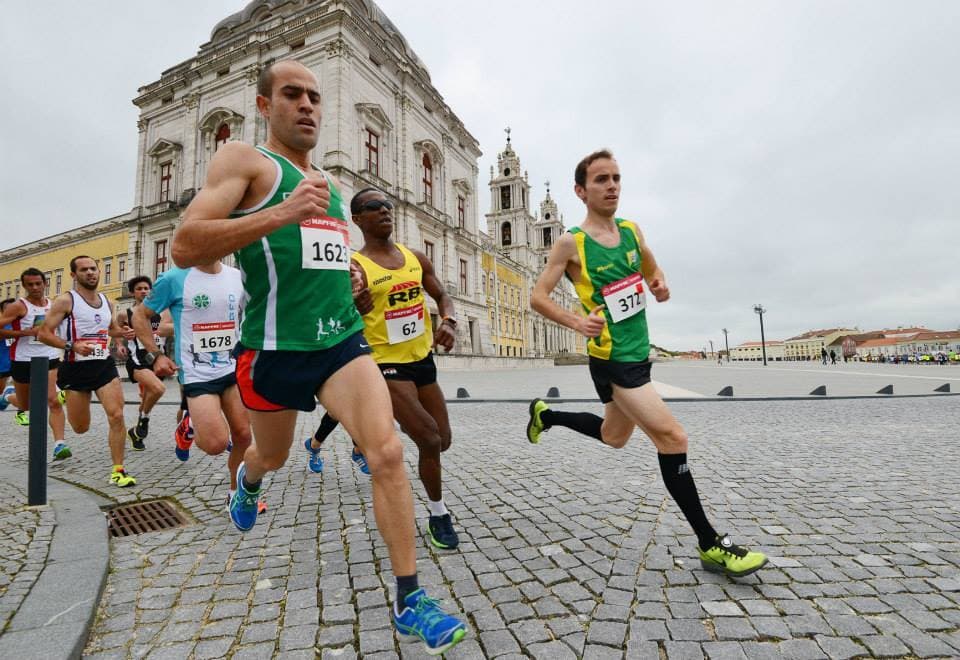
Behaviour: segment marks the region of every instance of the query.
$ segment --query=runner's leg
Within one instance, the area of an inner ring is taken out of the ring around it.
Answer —
[[[126,431],[124,419],[124,402],[123,393],[119,378],[115,378],[95,391],[103,407],[109,426],[109,444],[112,461],[114,466],[122,466],[124,461]],[[68,409],[74,394],[73,392],[67,397]],[[89,408],[88,410],[88,425],[89,423]]]
[[[402,457],[402,445],[393,427],[393,413],[388,389],[378,368],[370,356],[361,356],[348,363],[329,378],[320,390],[320,402],[344,427],[366,456],[372,474],[374,509],[378,529],[387,544],[394,574],[398,579],[416,576],[413,505],[412,494]],[[401,603],[406,594],[398,592],[398,599]]]

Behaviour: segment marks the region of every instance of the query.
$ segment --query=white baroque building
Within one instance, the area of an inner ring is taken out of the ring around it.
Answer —
[[[266,126],[256,109],[256,80],[263,66],[280,59],[294,58],[312,70],[320,81],[323,113],[315,162],[338,178],[345,198],[367,185],[379,187],[397,200],[395,239],[427,253],[455,303],[459,316],[457,352],[493,355],[485,305],[479,280],[481,248],[476,197],[479,145],[431,83],[428,70],[382,11],[371,0],[253,0],[241,11],[218,22],[196,56],[163,72],[160,79],[142,87],[133,102],[140,108],[136,189],[130,240],[130,271],[155,276],[173,265],[168,254],[172,232],[183,209],[203,183],[211,158],[220,145],[233,139],[258,144],[266,139]],[[352,225],[352,242],[359,246],[360,231]]]

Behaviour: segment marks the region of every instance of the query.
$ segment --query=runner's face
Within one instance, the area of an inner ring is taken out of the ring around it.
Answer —
[[[136,302],[141,303],[149,294],[151,290],[151,286],[145,282],[140,282],[135,285],[133,294]]]
[[[381,239],[389,238],[393,230],[393,209],[382,205],[384,203],[391,204],[384,194],[375,191],[371,191],[363,194],[360,204],[360,212],[353,216],[354,220],[364,234]],[[365,208],[366,205],[379,206],[379,208]]]
[[[100,275],[97,263],[92,259],[81,259],[76,262],[76,272],[71,274],[77,284],[86,289],[92,291],[97,289]]]
[[[588,210],[603,216],[612,217],[617,210],[621,186],[619,168],[615,160],[602,158],[591,163],[586,170],[586,187],[575,186],[575,190],[580,199],[584,201]]]
[[[271,98],[258,97],[258,106],[268,121],[271,135],[285,145],[298,152],[308,152],[317,145],[321,116],[321,100],[318,81],[310,70],[294,62],[285,62],[276,65],[273,70],[274,78]]]
[[[37,275],[29,275],[23,278],[22,284],[27,294],[27,298],[35,300],[42,299],[45,289],[45,284],[43,278]]]

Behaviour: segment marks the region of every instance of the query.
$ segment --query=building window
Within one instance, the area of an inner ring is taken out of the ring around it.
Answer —
[[[55,292],[58,296],[62,291],[62,271],[58,270],[55,276]]]
[[[424,252],[429,261],[432,263],[434,262],[434,244],[429,241],[424,241]]]
[[[432,162],[428,153],[424,152],[422,160],[422,179],[424,194],[424,202],[432,206],[433,204],[433,169]]]
[[[504,246],[508,246],[512,244],[512,237],[511,226],[509,222],[504,222],[501,227],[501,244]]]
[[[155,278],[167,270],[167,240],[162,240],[155,243],[155,267],[154,276]]]
[[[105,258],[103,264],[104,284],[106,285],[112,283],[112,260],[109,258]]]
[[[159,201],[161,202],[170,200],[170,188],[172,177],[172,162],[167,162],[160,165],[160,178]]]
[[[126,265],[126,259],[122,257],[118,257],[118,278],[122,284],[126,279],[125,267]]]
[[[51,287],[53,283],[52,278],[52,272],[47,271],[45,274],[44,281],[45,279],[45,296],[50,296]]]
[[[215,137],[214,151],[218,150],[222,145],[227,143],[231,135],[230,126],[226,123],[222,123],[217,130]]]
[[[461,230],[465,228],[466,220],[466,200],[462,195],[458,195],[457,200],[457,218],[458,226]]]
[[[459,272],[460,288],[460,294],[466,295],[468,290],[467,269],[467,261],[463,259],[459,259],[460,268]]]
[[[510,209],[512,200],[511,195],[511,190],[510,186],[503,186],[500,188],[501,202],[501,209]]]
[[[542,233],[543,243],[543,247],[552,247],[552,232],[551,228],[543,228]]]
[[[364,145],[366,152],[366,161],[365,168],[374,175],[379,177],[379,142],[380,136],[370,129],[366,129],[366,137]]]

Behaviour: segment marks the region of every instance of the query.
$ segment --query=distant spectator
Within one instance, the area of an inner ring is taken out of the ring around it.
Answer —
[[[837,358],[835,350],[831,349],[830,353],[829,354],[831,361],[832,366],[837,364]]]

